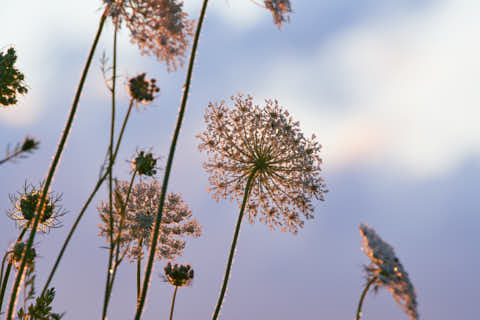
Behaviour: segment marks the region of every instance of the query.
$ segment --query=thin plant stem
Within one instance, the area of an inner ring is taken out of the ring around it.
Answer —
[[[5,272],[5,276],[1,282],[0,295],[0,314],[2,308],[4,296],[6,291],[6,287],[7,287],[10,274],[12,266],[12,261],[9,261],[7,268]],[[23,228],[18,237],[15,243],[19,243],[22,239],[26,232],[30,223],[29,221]],[[4,260],[8,253],[8,251],[4,258]],[[2,269],[3,269],[3,265],[2,264]],[[3,274],[3,270],[2,271]]]
[[[100,22],[81,77],[72,105],[69,116],[64,129],[55,155],[51,164],[41,196],[35,212],[37,212],[33,220],[33,223],[29,238],[27,242],[25,252],[31,249],[35,236],[37,227],[44,212],[44,204],[56,169],[59,162],[69,134],[71,129],[78,104],[93,56],[97,45],[107,16],[105,11],[101,17]],[[6,319],[11,320],[14,312],[14,308],[17,295],[21,280],[21,275],[22,275],[26,265],[26,255],[23,254],[18,274],[15,281],[10,298]]]
[[[363,302],[367,292],[372,284],[377,280],[377,277],[375,275],[367,284],[362,292],[357,309],[355,320],[360,320],[360,319],[362,315],[361,309],[362,309]]]
[[[202,26],[207,8],[208,0],[204,0],[200,14],[192,46],[183,94],[180,109],[178,115],[177,121],[170,148],[164,176],[159,204],[154,227],[150,251],[145,271],[141,294],[138,299],[135,320],[140,320],[144,307],[152,271],[158,239],[164,204],[171,170],[178,137],[179,135],[184,115],[188,98],[193,71],[194,63],[200,35]]]
[[[116,259],[112,270],[112,261],[110,261],[109,269],[107,271],[107,281],[105,291],[104,303],[102,315],[102,319],[106,319],[109,301],[110,299],[114,281],[118,267],[120,263],[119,255],[121,231],[126,213],[125,211],[128,204],[129,198],[131,191],[136,175],[137,170],[135,170],[130,181],[125,202],[121,206],[121,212],[122,216],[120,222],[118,233],[114,241],[112,235],[113,246],[113,250],[115,250],[115,255]]]
[[[218,318],[223,301],[225,295],[230,273],[231,268],[232,264],[239,233],[242,220],[244,214],[245,208],[249,195],[252,182],[256,173],[255,168],[250,174],[248,178],[244,193],[241,207],[236,226],[228,260],[226,269],[223,283],[217,303],[216,308],[212,317],[212,320],[214,320]]]
[[[51,270],[48,278],[44,286],[42,291],[42,295],[45,294],[50,284],[57,269],[65,251],[76,229],[86,210],[96,194],[102,184],[107,177],[110,170],[110,166],[105,173],[100,177],[91,193],[89,197],[82,208],[70,230],[64,243]],[[118,136],[114,154],[112,159],[116,160],[125,129],[133,107],[133,98],[130,102],[128,110],[123,122],[121,130],[119,136]]]
[[[139,257],[137,257],[137,271],[136,275],[137,283],[137,299],[139,298],[141,291],[141,258]],[[143,239],[140,239],[139,242],[139,247],[141,248],[143,244]]]
[[[115,102],[116,76],[117,40],[118,22],[116,21],[114,22],[113,45],[113,71],[111,93],[111,120],[110,133],[109,156],[109,168],[110,168],[108,176],[109,184],[108,183],[109,199],[109,232],[110,244],[108,265],[106,281],[106,288],[103,313],[102,319],[105,319],[106,315],[106,310],[108,303],[107,301],[108,289],[110,286],[110,280],[112,265],[114,249],[113,232],[113,201],[112,197],[113,181],[113,152],[115,120]]]
[[[174,307],[175,303],[176,297],[178,286],[175,286],[174,292],[172,300],[170,315],[170,318],[168,319],[172,320],[173,318]]]
[[[0,289],[1,287],[3,282],[3,278],[5,266],[6,260],[11,252],[7,250],[5,253],[4,258],[3,256],[2,262],[0,274]]]

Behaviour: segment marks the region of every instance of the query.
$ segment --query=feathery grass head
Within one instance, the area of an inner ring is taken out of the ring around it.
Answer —
[[[235,199],[240,202],[243,197],[248,177],[254,174],[246,208],[250,222],[253,223],[257,218],[271,228],[280,227],[282,231],[290,231],[295,234],[304,223],[302,216],[308,219],[313,218],[312,198],[324,201],[324,193],[328,191],[320,174],[322,161],[319,154],[322,146],[315,140],[315,136],[306,139],[300,129],[299,122],[295,122],[287,111],[279,105],[276,100],[266,100],[266,105],[262,107],[253,104],[253,97],[240,95],[231,98],[234,107],[228,108],[223,101],[219,104],[209,104],[204,117],[208,128],[197,137],[201,140],[199,151],[206,151],[209,156],[208,160],[204,163],[204,167],[210,175],[209,180],[211,185],[209,189],[217,201],[221,198]]]
[[[194,277],[194,271],[190,265],[181,265],[177,264],[173,265],[169,262],[164,269],[165,274],[164,279],[174,286],[181,287],[186,286],[190,286],[192,281]]]
[[[365,270],[369,279],[377,278],[375,282],[376,288],[383,287],[389,289],[395,300],[409,316],[413,320],[418,319],[417,305],[416,296],[413,285],[410,281],[408,274],[396,256],[392,247],[378,236],[374,229],[365,224],[360,224],[360,232],[364,241],[364,246],[363,251],[369,258],[372,264],[365,266]]]
[[[155,55],[158,60],[165,62],[169,71],[176,70],[179,66],[183,66],[185,53],[188,46],[188,37],[193,35],[193,28],[194,22],[188,19],[188,14],[182,11],[183,2],[176,0],[103,0],[109,14],[119,26],[124,22],[130,32],[132,42],[137,44],[143,54]]]
[[[25,95],[28,91],[28,90],[24,82],[24,74],[21,72],[14,66],[16,62],[17,58],[16,52],[14,48],[9,48],[6,53],[0,52],[0,105],[4,106],[15,105],[17,102],[17,94]]]
[[[7,210],[7,215],[18,223],[22,227],[32,222],[34,218],[41,198],[43,187],[43,183],[37,187],[33,185],[29,185],[25,184],[22,192],[18,192],[14,195],[10,195],[10,200],[14,208]],[[61,200],[61,195],[51,192],[49,192],[46,196],[43,208],[37,230],[45,233],[52,228],[57,228],[61,226],[59,218],[66,213],[59,204]]]
[[[139,182],[133,187],[125,210],[124,224],[120,234],[120,222],[122,214],[121,209],[126,200],[129,184],[122,181],[117,182],[115,188],[115,201],[113,210],[114,228],[115,237],[119,236],[120,244],[132,262],[143,257],[145,248],[150,248],[151,236],[161,194],[161,186],[155,179],[149,183]],[[192,219],[192,213],[179,194],[169,193],[166,198],[158,240],[159,244],[156,250],[156,259],[172,259],[181,255],[185,246],[185,236],[199,237],[201,232],[201,227],[196,219]],[[98,208],[103,224],[99,225],[101,235],[109,241],[109,204],[103,201]]]

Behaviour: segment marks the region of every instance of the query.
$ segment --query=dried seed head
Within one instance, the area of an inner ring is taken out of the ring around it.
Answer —
[[[11,262],[16,266],[16,268],[20,267],[21,260],[24,253],[25,253],[26,262],[27,266],[28,267],[32,266],[36,257],[36,251],[33,247],[28,250],[25,249],[27,249],[27,245],[23,242],[17,242],[14,246],[11,252],[10,261]]]
[[[146,104],[151,102],[155,99],[155,94],[161,90],[156,86],[156,79],[147,80],[145,79],[146,73],[143,73],[139,75],[130,79],[129,81],[128,90],[130,95],[132,99],[138,103]]]

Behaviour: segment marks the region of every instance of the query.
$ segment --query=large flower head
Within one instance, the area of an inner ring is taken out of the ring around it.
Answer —
[[[198,136],[201,141],[199,147],[200,151],[206,151],[209,156],[208,160],[204,163],[204,167],[210,175],[209,180],[211,185],[209,189],[217,201],[221,198],[235,199],[240,202],[243,198],[248,178],[253,174],[246,210],[251,224],[258,218],[272,229],[279,226],[283,232],[287,230],[295,233],[304,225],[303,216],[307,219],[312,218],[313,207],[311,202],[312,198],[323,200],[326,189],[324,182],[320,175],[322,161],[319,155],[321,145],[315,140],[315,136],[306,139],[300,130],[299,123],[294,121],[288,112],[281,107],[276,100],[266,100],[266,105],[262,107],[253,104],[253,97],[240,95],[231,98],[234,108],[228,108],[224,102],[209,105],[205,113],[206,130]]]
[[[14,48],[9,48],[6,53],[0,52],[0,105],[4,106],[15,105],[17,102],[17,94],[23,95],[27,93],[29,89],[25,86],[24,79],[24,74],[17,69],[15,65],[17,58],[16,52]]]
[[[376,278],[375,284],[377,288],[382,287],[389,289],[396,302],[399,304],[412,320],[418,319],[416,296],[413,285],[410,281],[408,274],[396,256],[392,247],[378,236],[374,229],[364,224],[360,224],[360,232],[364,240],[364,246],[363,250],[370,259],[372,264],[365,267],[367,275],[370,279]]]
[[[129,187],[127,182],[120,181],[115,184],[115,198],[113,211],[114,231],[114,238],[118,236],[122,247],[131,261],[143,258],[144,250],[150,247],[152,230],[154,225],[161,193],[161,186],[155,179],[149,183],[139,182],[132,188],[126,208],[123,214],[122,209],[126,200]],[[199,237],[201,228],[196,219],[192,219],[192,213],[179,194],[169,193],[166,199],[162,219],[156,252],[157,259],[173,259],[181,254],[185,246],[185,236]],[[104,223],[100,225],[100,235],[106,237],[109,242],[109,204],[103,201],[98,208],[101,218]],[[120,232],[121,217],[125,213],[123,225]]]
[[[169,70],[176,70],[178,66],[183,66],[185,53],[188,46],[188,36],[192,36],[193,32],[193,22],[187,19],[187,14],[182,11],[183,2],[176,0],[103,0],[108,10],[108,14],[120,25],[124,22],[131,34],[131,41],[137,44],[143,54],[154,54],[160,61],[165,61]]]
[[[25,184],[22,192],[17,192],[16,194],[10,195],[10,200],[14,208],[7,210],[7,215],[12,219],[16,221],[21,228],[28,224],[30,228],[33,222],[39,202],[41,198],[43,187],[42,183],[38,187],[33,185]],[[37,230],[45,233],[52,228],[57,228],[61,226],[59,218],[65,214],[65,212],[59,204],[61,200],[61,195],[51,192],[49,192],[46,196],[42,214],[38,224]]]

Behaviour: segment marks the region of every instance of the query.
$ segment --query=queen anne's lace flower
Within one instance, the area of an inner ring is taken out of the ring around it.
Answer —
[[[38,204],[42,194],[43,184],[41,184],[37,187],[33,185],[29,185],[25,184],[23,191],[16,194],[10,195],[10,200],[14,208],[7,210],[7,215],[18,223],[21,228],[28,224],[32,223],[35,216]],[[46,196],[42,215],[38,224],[37,230],[45,233],[52,228],[57,228],[61,226],[59,218],[65,214],[65,212],[59,204],[62,196],[52,192],[49,192]]]
[[[289,22],[289,19],[288,14],[292,12],[290,2],[289,0],[265,0],[264,2],[265,8],[266,8],[272,12],[274,22],[280,29],[284,22]]]
[[[190,265],[181,265],[177,264],[173,265],[169,262],[164,269],[165,274],[164,279],[174,286],[178,287],[189,286],[193,280],[194,276],[194,271]]]
[[[161,185],[155,180],[149,183],[139,182],[132,188],[125,214],[124,222],[120,236],[120,244],[131,261],[143,258],[144,249],[150,247],[152,233],[161,193]],[[159,244],[156,251],[156,259],[173,259],[181,254],[185,246],[184,238],[186,235],[198,237],[201,231],[201,227],[196,220],[192,219],[192,213],[179,194],[169,193],[166,199],[159,236]],[[126,199],[129,183],[121,181],[116,183],[115,190],[115,198],[113,211],[114,229],[114,239],[119,235],[122,205]],[[109,204],[103,201],[98,209],[103,222],[100,226],[100,235],[105,237],[109,242]]]
[[[187,13],[182,11],[183,2],[176,0],[103,0],[108,9],[108,14],[120,24],[124,22],[129,30],[131,35],[131,41],[137,44],[143,53],[155,55],[160,60],[165,61],[169,70],[176,70],[178,66],[183,66],[185,53],[188,46],[187,37],[193,35],[193,21],[187,20]]]
[[[235,199],[240,202],[243,198],[248,177],[254,172],[246,209],[249,220],[252,224],[257,218],[271,228],[280,227],[282,231],[288,230],[295,234],[304,223],[300,213],[307,219],[312,218],[313,207],[311,203],[312,197],[323,201],[326,187],[320,175],[322,161],[319,155],[321,147],[313,135],[310,139],[304,137],[299,128],[299,122],[294,122],[288,112],[280,107],[277,101],[266,100],[266,106],[262,108],[252,103],[252,97],[240,95],[231,98],[234,104],[232,109],[227,108],[224,102],[217,104],[209,104],[205,116],[207,129],[197,137],[202,141],[199,147],[200,151],[206,151],[210,156],[204,166],[210,175],[209,179],[211,186],[210,190],[217,201],[221,198]]]
[[[364,239],[364,251],[371,261],[371,265],[364,267],[370,280],[376,277],[375,285],[378,287],[384,287],[389,289],[396,302],[399,304],[412,320],[418,319],[416,296],[413,285],[410,281],[408,274],[403,267],[399,260],[396,256],[392,247],[378,236],[374,229],[364,224],[360,224],[360,232]]]

